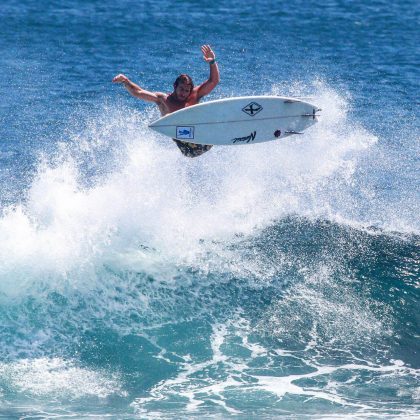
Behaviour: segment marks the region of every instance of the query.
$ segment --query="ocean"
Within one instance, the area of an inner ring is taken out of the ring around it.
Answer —
[[[5,419],[387,419],[420,417],[419,294],[420,249],[419,136],[419,3],[413,0],[329,1],[214,1],[3,0],[0,12],[0,298],[0,418]],[[222,82],[205,100],[248,95],[280,95],[306,98],[323,110],[318,123],[301,135],[248,146],[218,146],[196,159],[185,158],[171,140],[148,129],[148,124],[160,116],[156,107],[132,97],[122,86],[110,83],[119,72],[150,91],[170,92],[179,73],[188,73],[198,85],[210,74],[199,47],[209,43],[215,51]]]

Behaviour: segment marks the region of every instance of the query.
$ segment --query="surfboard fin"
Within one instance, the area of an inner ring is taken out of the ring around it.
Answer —
[[[301,115],[301,116],[306,117],[312,117],[315,121],[315,118],[319,116],[320,115],[315,113],[322,110],[318,108],[313,108],[313,109],[312,113],[306,113]]]

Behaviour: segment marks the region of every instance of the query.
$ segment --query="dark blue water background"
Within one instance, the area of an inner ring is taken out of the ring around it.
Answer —
[[[0,208],[0,416],[7,418],[41,418],[52,416],[115,418],[254,418],[321,418],[418,416],[419,322],[418,309],[419,243],[419,124],[419,5],[414,1],[249,2],[193,1],[4,1],[0,10]],[[307,97],[322,108],[323,117],[313,130],[298,138],[241,148],[220,147],[193,161],[183,158],[172,142],[149,131],[146,124],[158,116],[157,111],[110,82],[121,71],[147,89],[169,92],[178,73],[188,72],[198,84],[208,78],[208,67],[201,58],[200,45],[209,43],[216,50],[222,81],[208,99],[245,95],[276,94]]]

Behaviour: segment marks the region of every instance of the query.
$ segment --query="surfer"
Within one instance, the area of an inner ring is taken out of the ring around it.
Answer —
[[[159,108],[162,116],[186,107],[197,104],[201,98],[210,93],[220,81],[220,77],[215,54],[209,45],[205,45],[200,48],[203,54],[203,58],[210,66],[210,74],[209,79],[198,86],[194,88],[194,84],[190,76],[186,74],[181,74],[175,81],[173,85],[174,89],[172,93],[168,94],[160,92],[151,92],[144,89],[134,83],[121,73],[113,78],[113,83],[122,83],[131,95],[146,101],[155,103]],[[201,155],[211,149],[212,145],[204,145],[191,143],[173,139],[183,154],[188,157],[196,157]]]

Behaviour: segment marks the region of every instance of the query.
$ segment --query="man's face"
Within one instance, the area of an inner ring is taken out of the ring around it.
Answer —
[[[175,90],[176,96],[179,99],[177,100],[183,101],[187,99],[190,94],[192,89],[190,84],[183,83],[179,83]]]

